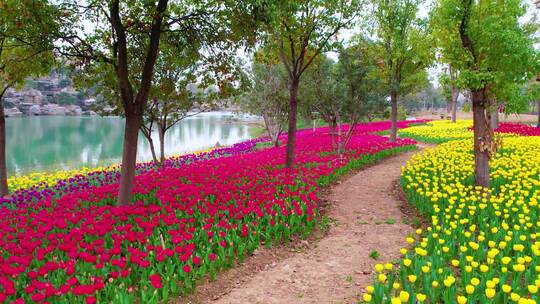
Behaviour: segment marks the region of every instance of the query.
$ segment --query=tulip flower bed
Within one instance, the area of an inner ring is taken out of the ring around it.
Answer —
[[[472,153],[473,145],[471,140],[452,141],[414,156],[403,169],[402,184],[410,203],[429,219],[431,224],[425,230],[419,229],[405,240],[412,248],[401,248],[402,259],[394,264],[376,264],[376,284],[367,288],[363,298],[365,302],[386,303],[540,303],[540,223],[538,203],[540,199],[540,137],[510,137],[504,139],[502,148],[491,163],[492,188],[488,190],[474,186],[474,158]]]
[[[114,183],[118,182],[120,174],[118,165],[114,165],[102,168],[83,168],[79,170],[61,171],[53,173],[35,173],[25,176],[13,176],[8,179],[8,185],[12,193],[11,197],[7,199],[0,198],[0,203],[15,205],[26,204],[50,197],[56,195],[63,195],[69,192],[76,191],[90,185],[100,185]],[[178,167],[184,164],[207,159],[240,154],[252,152],[256,147],[257,143],[267,140],[266,138],[256,138],[227,147],[170,157],[165,160],[164,167]],[[359,124],[355,128],[355,132],[359,134],[367,134],[389,129],[391,126],[390,122],[374,122],[372,123]],[[151,162],[137,163],[137,174],[157,169],[156,163]],[[422,119],[417,121],[398,121],[398,128],[404,128],[412,124],[424,122]],[[319,128],[317,132],[329,132],[328,128]],[[306,129],[305,131],[312,131],[312,129]]]
[[[472,121],[468,120],[460,120],[455,123],[445,120],[441,120],[435,121],[428,122],[423,125],[413,126],[397,131],[400,137],[412,138],[419,141],[435,144],[439,144],[451,140],[468,139],[472,139],[472,132],[468,131],[472,125]]]
[[[523,136],[540,136],[540,128],[535,127],[518,123],[512,123],[502,122],[496,130],[496,132],[501,133],[506,133]]]
[[[356,168],[388,155],[415,148],[414,141],[405,139],[390,144],[385,137],[367,134],[360,125],[348,144],[346,153],[337,156],[332,150],[328,128],[298,131],[296,150],[296,170],[284,168],[284,147],[252,150],[258,140],[246,143],[244,147],[228,148],[207,154],[170,160],[163,169],[155,170],[149,165],[140,165],[135,181],[135,203],[130,206],[115,207],[117,172],[92,173],[42,189],[19,191],[12,199],[11,204],[0,208],[0,228],[3,232],[0,242],[0,303],[97,303],[148,303],[167,302],[169,296],[189,292],[206,276],[213,277],[220,271],[233,265],[237,258],[241,260],[263,243],[267,246],[289,240],[293,235],[307,236],[316,224],[319,184],[327,184],[348,169]],[[214,157],[216,153],[225,157]]]
[[[473,137],[472,127],[473,123],[471,120],[460,120],[455,123],[447,120],[425,122],[425,124],[416,126],[412,126],[399,130],[399,135],[402,137],[410,138],[427,143],[438,144],[453,140],[468,139],[472,139]],[[540,136],[540,128],[538,128],[527,125],[516,123],[501,122],[495,132],[504,137],[519,135],[520,136]]]
[[[374,122],[359,124],[355,126],[355,132],[360,133],[377,133],[390,130],[391,128],[391,122],[387,121],[381,121],[379,122]],[[413,120],[409,121],[397,121],[397,129],[407,128],[411,126],[428,122],[430,120]],[[344,128],[347,129],[347,127]]]
[[[16,206],[23,204],[24,205],[44,199],[49,199],[54,196],[58,197],[67,193],[80,190],[90,186],[109,184],[118,182],[120,176],[119,165],[102,168],[75,170],[65,172],[58,172],[53,174],[41,173],[35,173],[28,176],[11,177],[9,186],[16,189],[9,198],[0,198],[0,203]],[[229,147],[225,147],[213,150],[171,157],[165,160],[164,167],[167,168],[171,167],[177,168],[185,164],[196,162],[207,159],[246,153],[253,151],[257,143],[263,140],[263,138],[258,138],[233,145]],[[136,169],[138,174],[158,169],[156,164],[152,162],[138,163]]]

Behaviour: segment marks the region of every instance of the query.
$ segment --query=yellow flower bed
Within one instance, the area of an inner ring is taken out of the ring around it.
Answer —
[[[473,124],[472,120],[458,120],[455,124],[447,120],[442,121],[433,121],[425,124],[414,126],[399,130],[399,136],[411,138],[424,142],[433,143],[441,143],[446,141],[473,138],[473,134],[469,129]]]
[[[513,137],[504,139],[502,148],[491,164],[491,191],[474,186],[472,143],[470,139],[449,142],[414,156],[403,169],[402,184],[410,202],[430,220],[430,225],[424,229],[417,229],[416,234],[407,237],[406,242],[412,247],[401,249],[402,259],[396,264],[379,264],[374,268],[377,273],[374,286],[369,286],[363,296],[365,302],[384,303],[540,303],[540,225],[538,201],[540,197],[540,137]]]
[[[8,186],[11,192],[20,189],[29,188],[34,186],[41,187],[51,186],[57,183],[58,181],[68,179],[75,176],[88,174],[92,172],[113,170],[117,167],[116,166],[101,167],[89,168],[85,167],[78,169],[62,171],[50,172],[37,172],[31,173],[27,175],[21,176],[12,176],[8,178]]]
[[[118,170],[120,165],[112,165],[110,166],[89,168],[85,167],[79,169],[51,172],[36,172],[21,176],[12,176],[8,178],[8,186],[11,192],[16,190],[30,188],[35,186],[41,188],[55,185],[58,181],[68,179],[80,175],[85,175],[94,172]],[[214,149],[207,149],[188,154],[198,154],[212,151]],[[178,154],[170,157],[171,158],[176,158],[186,154]]]

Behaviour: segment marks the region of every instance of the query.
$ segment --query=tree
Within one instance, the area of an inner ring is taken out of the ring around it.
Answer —
[[[521,93],[522,94],[527,98],[529,104],[533,105],[533,106],[531,107],[534,112],[534,105],[538,108],[536,109],[537,113],[537,128],[540,128],[540,83],[538,80],[534,79],[527,82],[526,83],[522,88]]]
[[[417,89],[419,83],[425,83],[426,75],[425,69],[430,63],[432,59],[430,44],[430,36],[424,23],[416,17],[419,0],[382,0],[377,2],[375,13],[375,25],[380,57],[381,77],[385,82],[389,92],[391,104],[391,116],[392,126],[389,141],[394,142],[397,137],[398,98],[407,94]]]
[[[126,121],[120,183],[118,195],[118,205],[125,205],[131,202],[134,183],[138,133],[142,125],[154,75],[154,69],[158,56],[162,34],[166,33],[181,47],[191,42],[211,53],[212,46],[218,45],[224,52],[235,52],[234,44],[246,45],[254,42],[253,35],[256,24],[262,15],[257,1],[193,1],[189,2],[168,0],[150,1],[131,1],[121,4],[119,0],[103,0],[80,4],[79,1],[65,0],[57,5],[57,9],[62,12],[62,29],[58,34],[59,42],[57,52],[76,61],[83,66],[96,65],[86,70],[115,76],[107,79],[108,84],[116,85],[120,96],[120,102]],[[222,57],[217,57],[216,65],[220,65]]]
[[[288,132],[285,164],[288,169],[294,167],[294,151],[295,145],[299,87],[302,75],[306,70],[320,54],[332,48],[337,42],[332,40],[342,28],[346,27],[361,9],[357,0],[280,0],[272,3],[271,9],[273,16],[267,24],[271,46],[277,53],[285,68],[289,77],[289,99]]]
[[[45,74],[49,71],[54,61],[52,54],[52,40],[50,34],[56,27],[54,20],[55,13],[47,1],[37,1],[0,1],[0,195],[4,196],[9,193],[7,181],[6,154],[6,128],[3,97],[8,89],[23,86],[28,76],[37,76]]]
[[[288,80],[288,76],[284,70],[284,68],[276,63],[258,61],[256,56],[251,68],[251,76],[248,81],[247,88],[237,99],[238,103],[244,112],[262,116],[263,118],[266,130],[269,137],[275,147],[279,147],[279,137],[283,131],[286,122],[288,110],[287,86]]]
[[[363,120],[370,120],[375,114],[380,114],[384,111],[385,101],[384,89],[380,80],[377,76],[377,61],[375,44],[364,37],[358,36],[353,40],[353,44],[339,52],[339,59],[337,63],[336,68],[338,91],[338,97],[341,101],[340,104],[341,120],[346,122],[350,125],[344,138],[340,140],[338,148],[340,154],[346,147],[353,133],[355,126]]]
[[[449,104],[449,108],[451,115],[451,120],[454,124],[457,119],[457,102],[460,92],[458,85],[456,81],[458,76],[457,73],[459,72],[452,68],[452,64],[448,64],[448,69],[445,70],[440,79],[440,83],[444,86],[444,88],[448,90]]]
[[[433,111],[436,109],[444,107],[445,105],[445,99],[450,101],[451,97],[451,93],[448,87],[443,84],[444,86],[434,87],[432,82],[427,79],[425,79],[426,82],[422,85],[418,83],[418,91],[416,92],[410,93],[402,97],[401,100],[405,109],[408,113],[420,110],[425,110],[429,109]],[[448,102],[446,102],[446,105],[448,109]]]
[[[300,85],[299,99],[303,101],[300,109],[304,117],[310,117],[315,114],[327,123],[330,128],[331,134],[331,142],[333,147],[337,152],[339,144],[339,137],[336,141],[336,134],[338,125],[341,121],[341,103],[343,100],[340,96],[338,81],[338,76],[335,62],[331,59],[323,55],[314,61],[313,66],[307,70]]]
[[[149,96],[149,103],[145,110],[143,117],[143,123],[140,128],[142,134],[148,140],[154,162],[158,164],[163,164],[165,159],[165,135],[168,130],[182,120],[195,115],[201,112],[189,113],[197,101],[202,99],[196,98],[197,93],[190,91],[188,86],[196,81],[196,70],[201,68],[199,50],[191,44],[180,47],[171,45],[170,37],[166,32],[162,37],[161,50],[154,69],[154,74]],[[113,108],[122,108],[118,103],[120,97],[116,86],[108,87],[106,79],[101,79],[102,83],[97,83],[102,92],[108,90],[107,95],[113,97],[106,99],[102,106]],[[157,128],[160,155],[158,159],[152,135]],[[140,66],[139,62],[142,58],[133,53],[133,70]],[[102,75],[107,78],[107,73]],[[94,78],[96,74],[91,74]]]
[[[338,153],[343,152],[352,136],[355,126],[363,120],[371,120],[375,114],[381,114],[384,109],[384,94],[382,86],[375,72],[377,69],[373,43],[362,37],[355,37],[352,45],[339,51],[339,59],[336,63],[331,59],[324,56],[314,62],[313,67],[307,70],[301,85],[300,97],[303,103],[303,108],[316,110],[318,114],[327,122],[331,130],[332,144]],[[348,128],[346,134],[341,134],[343,123],[348,123]],[[337,129],[337,141],[336,136]]]
[[[497,151],[498,143],[490,126],[491,114],[496,105],[493,100],[505,100],[507,112],[513,112],[520,108],[520,99],[516,93],[517,84],[523,83],[532,77],[537,70],[538,64],[530,34],[518,20],[526,12],[520,0],[505,0],[496,2],[467,0],[438,0],[433,15],[432,22],[438,45],[444,62],[452,65],[459,73],[457,80],[461,87],[471,90],[474,127],[475,182],[478,186],[489,187],[489,160]]]

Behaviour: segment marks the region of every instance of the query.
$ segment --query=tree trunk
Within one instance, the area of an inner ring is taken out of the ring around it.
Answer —
[[[358,123],[358,120],[351,117],[349,120],[349,128],[346,133],[345,136],[341,142],[340,141],[341,146],[340,150],[342,151],[346,151],[346,148],[349,142],[352,137],[354,130],[354,129]]]
[[[165,148],[164,144],[165,138],[165,129],[160,126],[158,128],[158,132],[160,148],[160,163],[163,167],[163,165],[165,161]]]
[[[281,133],[281,129],[276,135],[274,139],[273,138],[273,143],[274,147],[277,147],[275,148],[279,147],[279,137]]]
[[[540,99],[538,102],[538,118],[537,127],[540,128]]]
[[[452,123],[456,123],[457,113],[457,100],[459,96],[459,90],[455,83],[457,75],[456,74],[454,70],[453,72],[452,66],[453,65],[449,64],[449,73],[451,81],[451,91],[452,89],[451,96],[451,105],[450,103],[451,119]]]
[[[398,114],[397,103],[397,92],[393,91],[392,91],[390,95],[391,95],[391,129],[389,141],[391,142],[395,142],[397,138],[397,118]]]
[[[109,1],[109,8],[110,14],[109,19],[116,35],[115,56],[117,58],[116,71],[122,104],[126,115],[126,120],[120,182],[117,205],[130,205],[133,194],[136,161],[138,133],[143,121],[143,116],[151,86],[154,70],[154,66],[158,56],[160,38],[162,31],[163,20],[168,4],[168,0],[159,0],[155,7],[155,13],[151,24],[146,57],[144,63],[136,96],[134,96],[134,91],[130,81],[128,47],[126,29],[123,25],[120,15],[120,0]]]
[[[153,161],[157,166],[159,163],[157,156],[154,145],[153,138],[152,140],[151,136],[152,135],[148,136],[145,135],[149,143],[152,156],[153,160]]]
[[[337,124],[333,122],[330,124],[331,134],[331,142],[333,150],[337,151],[337,148],[335,138],[335,137],[336,130]]]
[[[337,118],[337,126],[338,130],[337,139],[337,151],[340,156],[341,156],[342,150],[341,144],[342,128],[342,123],[340,115],[338,113]]]
[[[453,86],[452,89],[451,111],[451,119],[452,123],[455,123],[457,119],[457,100],[459,96],[459,89],[458,91],[457,87]]]
[[[491,128],[494,130],[498,128],[499,126],[499,117],[498,108],[496,104],[494,104],[494,109],[492,109],[490,120]]]
[[[294,168],[294,153],[297,125],[296,127],[297,119],[298,95],[299,77],[297,77],[292,79],[289,90],[290,92],[290,108],[288,118],[288,133],[286,151],[286,159],[285,164],[287,168]]]
[[[488,121],[486,115],[486,108],[484,90],[474,90],[472,93],[472,100],[474,132],[474,149],[475,171],[475,181],[476,185],[489,188],[489,156],[488,151],[484,149],[483,152],[481,147],[491,143],[485,142],[493,139],[488,135],[489,129]]]
[[[126,115],[124,139],[122,161],[121,169],[120,186],[118,194],[118,205],[129,205],[131,202],[133,194],[135,172],[136,166],[137,147],[139,128],[141,127],[143,119],[142,115],[136,115],[130,114]]]
[[[277,118],[274,117],[270,114],[266,112],[265,111],[262,115],[264,122],[266,131],[270,139],[274,146],[275,147],[279,147],[279,137],[282,131],[282,127],[280,123]]]
[[[151,135],[153,126],[151,122],[149,127],[148,127],[144,125],[144,121],[143,124],[141,126],[140,130],[143,135],[147,140],[150,146],[150,147],[153,161],[157,166],[159,163],[155,149],[154,143],[152,138]]]
[[[6,149],[5,120],[5,116],[2,97],[0,95],[0,195],[5,196],[9,194],[9,190],[7,182],[7,175],[6,154]]]

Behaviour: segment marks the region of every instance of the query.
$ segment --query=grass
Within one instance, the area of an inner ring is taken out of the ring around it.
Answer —
[[[251,138],[255,138],[268,135],[266,133],[266,128],[262,125],[258,124],[249,128],[249,133]],[[300,119],[297,123],[297,129],[300,129],[313,128],[313,122],[312,120],[308,120]],[[315,127],[320,127],[327,126],[327,123],[320,119],[315,120]],[[285,126],[285,128],[283,132],[286,133],[287,131],[287,126]]]
[[[377,260],[380,256],[379,252],[376,250],[371,250],[369,256],[371,258],[374,260]]]
[[[251,138],[255,138],[260,137],[266,135],[266,128],[265,130],[264,126],[256,125],[258,126],[253,126],[249,128],[249,133]]]
[[[396,223],[396,220],[392,218],[389,218],[385,220],[379,220],[375,221],[376,226],[377,225],[386,224],[392,225]]]
[[[260,142],[256,143],[255,149],[257,150],[262,149],[273,146],[274,145],[270,142]]]
[[[387,224],[388,224],[392,225],[396,223],[396,220],[392,218],[388,218],[385,222]]]
[[[328,231],[330,229],[331,225],[331,219],[327,216],[323,216],[319,223],[320,230],[324,233]]]

